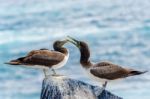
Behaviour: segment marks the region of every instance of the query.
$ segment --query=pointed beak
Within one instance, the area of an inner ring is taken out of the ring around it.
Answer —
[[[3,64],[10,64],[10,62],[6,62]]]
[[[80,41],[77,40],[69,36],[67,36],[67,40],[79,48],[80,48]]]
[[[61,41],[61,46],[62,46],[66,43],[68,42],[67,38],[66,40]]]

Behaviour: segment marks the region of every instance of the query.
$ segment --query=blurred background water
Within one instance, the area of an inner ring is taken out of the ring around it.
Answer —
[[[27,0],[0,0],[0,99],[39,99],[41,90],[41,86],[43,77],[43,72],[39,70],[31,69],[20,67],[16,67],[2,64],[5,62],[25,55],[30,51],[34,49],[38,49],[43,48],[53,49],[52,45],[54,41],[60,39],[64,39],[68,35],[84,41],[88,42],[91,52],[91,60],[95,62],[101,60],[107,60],[124,66],[125,67],[130,67],[135,68],[141,70],[150,70],[150,2],[149,0]],[[124,99],[150,99],[150,73],[146,73],[146,74],[138,76],[128,78],[119,82],[111,83],[108,84],[107,89],[119,96],[124,97]],[[80,54],[78,50],[71,43],[66,45],[70,52],[70,57],[67,64],[61,69],[56,71],[60,73],[76,79],[81,80],[92,84],[99,85],[88,78],[85,74],[79,63],[79,58]]]

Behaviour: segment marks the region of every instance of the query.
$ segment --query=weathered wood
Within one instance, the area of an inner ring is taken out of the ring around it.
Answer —
[[[49,76],[49,77],[44,79],[42,87],[41,98],[42,99],[123,99],[119,97],[114,95],[111,93],[105,90],[103,91],[101,90],[103,89],[97,86],[93,86],[89,84],[76,80],[72,79],[62,76]]]

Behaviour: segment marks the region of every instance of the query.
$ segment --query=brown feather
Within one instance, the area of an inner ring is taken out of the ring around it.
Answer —
[[[23,58],[18,58],[17,60],[13,60],[9,62],[12,63],[11,65],[14,63],[15,66],[17,62],[19,66],[19,64],[30,65],[28,66],[33,65],[41,65],[45,66],[50,67],[57,64],[63,60],[65,56],[65,55],[61,53],[56,51],[44,50],[34,50],[30,52],[29,52],[27,56]]]
[[[114,80],[115,79],[127,77],[129,72],[125,69],[117,65],[107,62],[103,62],[96,64],[92,67],[91,67],[90,71],[93,75],[98,77],[101,78],[110,80]]]

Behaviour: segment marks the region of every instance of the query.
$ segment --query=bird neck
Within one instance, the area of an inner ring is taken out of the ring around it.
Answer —
[[[90,52],[88,48],[81,48],[80,51],[81,57],[80,58],[80,62],[83,67],[87,69],[88,68],[92,66],[92,64],[90,60],[89,61],[90,56]]]
[[[58,51],[66,55],[68,55],[68,50],[66,48],[62,47],[58,47],[54,46],[54,50],[57,51]]]

